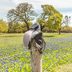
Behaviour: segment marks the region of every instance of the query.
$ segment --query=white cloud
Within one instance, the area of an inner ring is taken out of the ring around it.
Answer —
[[[19,2],[20,4],[20,0],[10,0],[17,5]]]
[[[16,7],[14,6],[18,6],[16,5],[23,2],[27,2],[33,5],[34,8],[39,11],[41,10],[41,5],[44,4],[48,4],[52,5],[57,9],[63,13],[67,12],[67,14],[68,12],[71,16],[72,12],[71,14],[72,11],[68,9],[71,8],[72,10],[72,0],[0,0],[0,13],[1,13],[4,12],[2,13],[7,14],[8,10],[14,8]],[[61,9],[62,9],[62,10],[61,11]],[[65,11],[65,9],[66,9],[66,10]],[[69,12],[70,12],[71,13],[69,13]],[[2,14],[0,14],[0,15],[1,15]]]
[[[3,6],[1,9],[0,7],[0,12],[6,12],[12,8],[10,7],[6,7],[4,8]]]
[[[39,6],[42,4],[50,4],[56,6],[54,7],[63,8],[67,8],[72,7],[72,0],[11,0],[14,1],[17,5],[17,3],[26,2],[33,4],[33,5],[38,7]]]
[[[6,9],[9,7],[13,8],[14,7],[18,4],[22,2],[27,2],[31,4],[32,4],[35,9],[40,9],[42,4],[48,4],[52,5],[57,8],[72,8],[72,0],[0,0],[0,8],[3,7],[8,7]]]
[[[0,9],[5,9],[3,10],[7,9],[7,10],[12,8],[16,6],[15,5],[12,1],[13,0],[0,0]]]

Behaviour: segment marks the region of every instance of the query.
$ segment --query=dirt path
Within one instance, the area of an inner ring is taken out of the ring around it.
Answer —
[[[72,72],[72,64],[65,64],[67,65],[63,65],[58,68],[57,72]]]

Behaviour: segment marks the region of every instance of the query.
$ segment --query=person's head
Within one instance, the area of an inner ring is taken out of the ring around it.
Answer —
[[[40,30],[40,25],[38,23],[34,23],[31,27],[31,29],[36,30]]]

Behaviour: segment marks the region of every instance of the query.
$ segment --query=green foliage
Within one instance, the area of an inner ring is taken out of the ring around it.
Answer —
[[[51,5],[46,4],[48,5],[43,5],[41,6],[43,10],[44,15],[49,15],[47,16],[52,15],[55,13],[60,13]]]
[[[40,19],[38,19],[38,22],[43,25],[45,25],[45,27],[48,27],[48,30],[56,31],[61,28],[62,15],[51,5],[42,5],[43,13],[41,15]]]
[[[17,24],[13,24],[13,26],[14,32],[18,33],[22,33],[23,31],[21,25],[22,24],[17,23],[19,24],[15,23]]]
[[[8,31],[8,27],[6,22],[2,20],[0,20],[0,33],[4,33]]]
[[[22,33],[28,30],[27,29],[27,28],[25,23],[13,23],[9,24],[9,33]],[[28,22],[30,28],[31,25],[31,22]]]
[[[61,26],[62,16],[60,14],[56,13],[53,15],[49,16],[47,23],[49,29],[53,30],[57,30],[62,27]]]
[[[46,24],[45,20],[41,18],[38,18],[37,21],[40,25],[41,26],[41,30],[44,31],[44,27],[42,27],[46,25]]]

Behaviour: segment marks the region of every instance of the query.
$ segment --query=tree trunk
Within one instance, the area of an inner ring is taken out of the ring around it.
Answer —
[[[59,36],[61,33],[61,28],[59,28],[58,33],[59,31]]]
[[[35,47],[36,43],[35,45],[35,41],[34,40],[31,44],[31,60],[32,72],[42,72],[42,58],[41,60],[42,55],[39,53],[38,48]]]
[[[12,22],[9,22],[8,25],[8,33],[14,32],[12,30]]]
[[[29,25],[27,21],[25,19],[24,21],[26,24],[27,30],[29,30]]]

